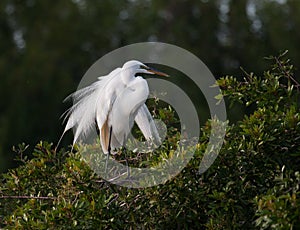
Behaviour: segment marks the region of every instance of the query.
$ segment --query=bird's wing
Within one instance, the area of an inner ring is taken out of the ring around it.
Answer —
[[[140,77],[137,77],[131,81],[118,95],[116,99],[112,108],[110,120],[112,127],[112,147],[116,148],[122,146],[127,138],[130,132],[134,122],[134,120],[140,108],[145,102],[148,96],[149,92],[148,86],[146,80]]]
[[[118,72],[112,72],[112,77],[113,79],[108,82],[105,86],[105,90],[102,93],[101,97],[98,97],[96,112],[96,116],[95,118],[98,126],[100,130],[100,136],[101,146],[104,153],[108,153],[108,149],[110,138],[109,140],[110,134],[110,129],[112,125],[110,120],[110,114],[113,108],[113,107],[118,95],[124,90],[125,86],[125,85],[121,80],[119,74],[120,76],[120,71]],[[115,146],[111,145],[113,149],[113,147]],[[117,75],[117,77],[114,76]],[[111,129],[114,130],[114,128]]]
[[[142,132],[147,141],[152,140],[154,143],[158,145],[161,141],[160,142],[160,137],[156,126],[152,117],[146,105],[144,104],[143,104],[138,111],[138,112],[135,118],[135,121]]]
[[[122,68],[117,68],[108,75],[103,77],[97,78],[100,79],[91,85],[81,89],[77,91],[70,95],[67,99],[72,98],[74,102],[73,106],[65,113],[66,118],[68,118],[66,126],[64,131],[62,137],[66,131],[72,128],[75,128],[75,131],[73,143],[74,145],[80,136],[85,137],[91,130],[94,125],[96,120],[98,124],[100,123],[99,127],[102,127],[107,117],[108,112],[111,108],[112,104],[113,92],[112,90],[105,92],[109,87],[107,87],[112,81],[116,81]],[[107,100],[108,97],[111,100]]]

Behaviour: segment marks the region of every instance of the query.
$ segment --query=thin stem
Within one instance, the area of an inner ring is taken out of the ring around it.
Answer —
[[[287,71],[286,71],[281,62],[276,56],[275,58],[276,62],[280,68],[284,73],[288,79],[289,79],[293,82],[294,82],[295,85],[297,89],[300,87],[300,84],[296,81],[298,80],[294,79],[292,75]]]
[[[48,200],[55,200],[58,198],[56,197],[45,197],[29,196],[22,195],[20,196],[14,196],[6,195],[2,195],[1,197],[0,195],[0,199],[33,199]]]

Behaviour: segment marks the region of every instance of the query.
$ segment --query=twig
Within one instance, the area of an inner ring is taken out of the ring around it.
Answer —
[[[119,195],[120,194],[116,194],[114,198],[107,203],[107,207],[108,206],[113,202],[118,199]]]
[[[281,62],[276,56],[275,58],[276,62],[280,68],[285,74],[287,77],[288,78],[293,81],[297,89],[299,89],[300,85],[297,81],[298,80],[294,79],[292,75],[287,71],[286,71]]]
[[[1,197],[0,195],[0,199],[33,199],[48,200],[55,200],[58,198],[56,197],[45,197],[29,196],[23,196],[25,195],[19,196],[14,196],[6,195],[2,195]]]

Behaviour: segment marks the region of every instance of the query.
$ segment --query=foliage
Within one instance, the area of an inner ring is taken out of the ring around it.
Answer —
[[[229,76],[217,80],[225,96],[231,102],[239,102],[252,109],[239,123],[229,125],[221,152],[212,166],[204,174],[198,175],[198,167],[209,138],[210,130],[209,122],[202,128],[202,132],[195,156],[181,173],[165,184],[143,189],[131,189],[111,184],[100,178],[81,159],[80,152],[70,153],[62,149],[58,152],[54,151],[51,144],[44,142],[39,143],[34,150],[32,159],[27,159],[26,145],[20,145],[16,150],[18,159],[23,165],[1,176],[0,197],[0,228],[70,229],[151,229],[155,228],[164,229],[254,229],[300,229],[300,192],[299,188],[300,176],[300,136],[299,85],[294,79],[292,66],[284,54],[277,57],[269,57],[273,62],[271,69],[264,72],[262,77],[244,72],[244,82]],[[167,111],[163,116],[170,116],[171,112]]]

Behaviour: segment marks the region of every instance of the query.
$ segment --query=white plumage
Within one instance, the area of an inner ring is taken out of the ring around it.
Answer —
[[[78,141],[80,137],[85,137],[97,125],[100,131],[100,140],[103,152],[106,153],[110,152],[109,144],[112,150],[118,148],[124,145],[135,121],[147,140],[151,140],[158,144],[160,140],[157,129],[150,113],[145,104],[149,94],[148,82],[137,74],[141,73],[154,74],[165,76],[169,76],[161,72],[156,71],[138,61],[133,60],[125,63],[122,68],[118,68],[114,70],[106,76],[99,77],[97,81],[92,84],[73,93],[67,99],[71,97],[75,104],[65,113],[67,121],[63,135],[69,129],[74,128],[74,136],[73,145]]]

